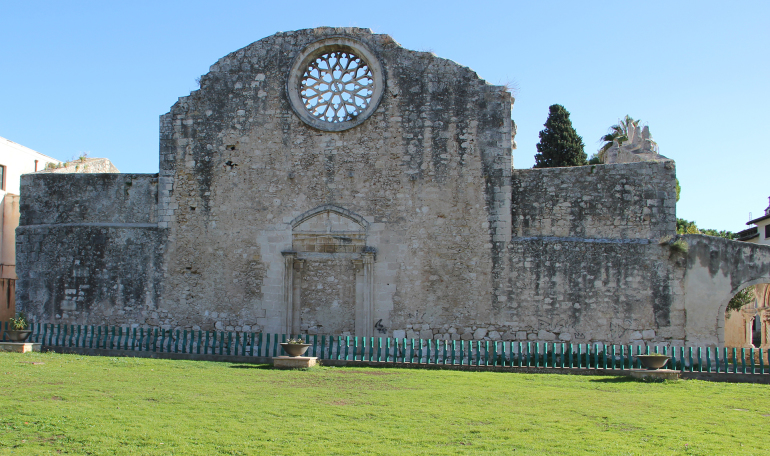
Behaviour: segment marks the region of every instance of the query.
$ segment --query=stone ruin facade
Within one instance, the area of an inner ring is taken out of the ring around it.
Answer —
[[[17,237],[17,304],[39,322],[136,325],[168,328],[462,339],[636,343],[720,343],[719,313],[734,292],[752,281],[770,277],[770,247],[715,243],[704,236],[689,236],[690,252],[675,249],[670,239],[675,232],[675,165],[669,160],[567,168],[514,170],[512,162],[512,96],[502,87],[488,84],[470,69],[429,53],[406,50],[390,37],[355,28],[319,28],[272,35],[222,58],[200,79],[200,89],[181,99],[160,120],[160,165],[158,174],[26,174],[22,184],[21,224]],[[688,295],[718,290],[708,305]]]

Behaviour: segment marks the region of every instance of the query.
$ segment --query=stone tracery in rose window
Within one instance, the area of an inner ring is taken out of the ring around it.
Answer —
[[[350,52],[338,50],[324,53],[310,62],[305,70],[301,80],[300,93],[302,101],[310,114],[321,120],[332,123],[346,122],[354,119],[370,104],[374,90],[374,79],[369,65],[360,57]]]

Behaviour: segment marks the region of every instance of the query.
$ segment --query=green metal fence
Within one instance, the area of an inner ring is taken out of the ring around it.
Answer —
[[[307,354],[323,360],[340,360],[391,363],[411,363],[440,365],[520,367],[551,369],[568,369],[572,368],[622,370],[642,368],[636,355],[658,353],[672,357],[665,368],[693,372],[770,374],[767,352],[762,349],[691,347],[645,346],[620,345],[501,341],[451,341],[445,340],[315,335],[293,335],[246,332],[175,330],[156,328],[53,324],[35,324],[28,340],[49,347],[121,350],[129,352],[142,352],[261,357],[272,357],[284,355],[279,344],[293,337],[301,337],[311,345]],[[9,322],[0,322],[3,338]]]

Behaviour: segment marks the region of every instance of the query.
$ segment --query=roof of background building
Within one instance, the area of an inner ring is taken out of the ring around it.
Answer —
[[[760,221],[770,218],[770,214],[767,214],[763,216],[749,221],[749,222],[745,223],[748,225],[754,224]]]
[[[53,162],[59,163],[60,160],[41,153],[17,143],[4,137],[0,137],[0,144],[2,144],[17,150],[19,152],[25,153],[31,155],[38,155],[49,159]]]
[[[759,236],[758,228],[755,226],[741,231],[735,234],[739,235],[737,239],[739,241],[746,241],[754,238]]]

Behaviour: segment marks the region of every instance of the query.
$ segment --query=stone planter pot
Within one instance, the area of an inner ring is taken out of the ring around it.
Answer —
[[[298,344],[280,343],[281,346],[285,353],[292,357],[296,357],[304,355],[305,353],[312,344]]]
[[[7,339],[13,342],[24,342],[29,336],[32,332],[31,330],[6,330],[5,334]]]
[[[650,370],[654,370],[659,369],[663,367],[667,364],[671,357],[666,356],[652,355],[637,355],[637,357],[641,363],[643,367]]]

